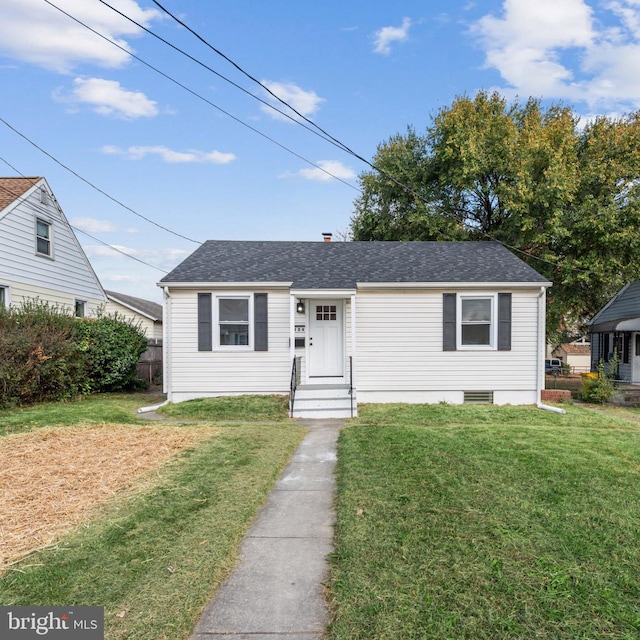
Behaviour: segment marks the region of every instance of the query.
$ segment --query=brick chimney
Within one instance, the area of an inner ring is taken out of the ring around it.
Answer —
[[[332,233],[322,233],[324,242],[331,242],[332,237]]]

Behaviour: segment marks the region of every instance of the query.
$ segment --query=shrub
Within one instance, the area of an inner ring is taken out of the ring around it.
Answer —
[[[583,377],[582,382],[582,388],[579,394],[579,398],[585,402],[589,402],[603,404],[609,401],[615,392],[614,383],[614,378],[619,360],[616,353],[613,359],[609,362],[608,370],[604,363],[601,359],[598,366],[597,377]]]
[[[0,310],[0,407],[66,399],[92,391],[118,391],[137,386],[137,361],[147,346],[147,341],[139,326],[121,316],[103,316],[93,319],[77,319],[64,309],[35,300],[6,310]]]
[[[147,340],[139,325],[116,313],[111,315],[83,319],[78,322],[78,333],[80,337],[80,345],[86,356],[88,377],[92,391],[100,392],[119,391],[138,386],[137,364],[140,357],[147,348]]]
[[[35,300],[10,309],[0,311],[0,406],[6,406],[69,398],[87,390],[86,361],[77,341],[75,320],[54,306]]]

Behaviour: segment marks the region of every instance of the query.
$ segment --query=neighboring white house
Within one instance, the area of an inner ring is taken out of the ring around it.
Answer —
[[[156,344],[162,341],[162,306],[158,303],[113,291],[105,290],[108,301],[105,308],[106,313],[117,313],[121,316],[136,323],[144,331],[147,338],[150,342]]]
[[[160,282],[164,296],[164,384],[169,401],[178,402],[194,398],[246,394],[292,394],[293,416],[339,417],[355,413],[357,402],[463,403],[528,404],[539,403],[544,383],[545,321],[545,293],[551,283],[497,242],[267,242],[207,241]]]
[[[68,310],[78,316],[89,316],[106,302],[106,296],[84,252],[45,179],[35,178],[0,178],[0,306],[17,305],[27,300],[36,299]]]
[[[618,378],[636,385],[640,385],[640,281],[636,280],[624,286],[596,315],[590,322],[591,340],[591,370],[596,371],[600,362],[608,363],[617,356],[618,367],[616,373]]]

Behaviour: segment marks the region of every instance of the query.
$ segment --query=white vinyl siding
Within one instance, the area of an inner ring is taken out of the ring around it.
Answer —
[[[378,392],[395,391],[423,392],[440,391],[535,391],[538,366],[537,340],[538,290],[529,292],[514,292],[512,299],[512,347],[510,351],[481,350],[442,351],[443,291],[425,290],[401,292],[359,292],[357,298],[357,393],[372,391]]]
[[[289,329],[290,297],[288,291],[268,291],[268,320],[269,330],[268,351],[214,349],[213,351],[198,351],[198,323],[197,294],[207,292],[203,289],[183,290],[172,289],[171,294],[171,338],[165,344],[171,366],[171,395],[178,399],[189,397],[236,394],[265,393],[288,394],[291,367],[289,341],[290,336]],[[231,295],[223,291],[211,291],[213,300]],[[254,294],[253,290],[245,295]]]
[[[9,302],[12,307],[18,306],[25,302],[36,300],[43,302],[74,315],[76,297],[67,292],[51,289],[45,287],[22,283],[10,280],[8,289],[10,292],[10,297]],[[85,316],[89,317],[95,316],[98,310],[104,306],[104,300],[97,298],[86,300],[85,309]]]
[[[12,305],[18,304],[24,299],[39,297],[43,301],[62,306],[73,312],[76,299],[87,301],[87,316],[101,303],[106,301],[98,280],[63,214],[58,209],[53,199],[48,198],[48,204],[41,204],[41,189],[45,181],[41,181],[15,204],[0,212],[0,279],[8,281],[12,286]],[[44,218],[46,209],[46,220],[51,223],[50,236],[52,253],[55,259],[44,259],[36,254],[36,217]]]

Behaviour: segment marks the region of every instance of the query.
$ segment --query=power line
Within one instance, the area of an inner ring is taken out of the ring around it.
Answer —
[[[4,125],[52,160],[57,164],[92,188],[106,197],[113,202],[136,216],[161,229],[171,234],[199,245],[203,243],[188,237],[160,224],[129,207],[106,192],[82,176],[48,152],[15,128],[0,116],[0,120]]]
[[[321,127],[295,109],[292,105],[278,96],[256,78],[245,70],[232,59],[210,43],[201,35],[172,13],[156,0],[151,1],[177,23],[187,30],[206,46],[229,63],[235,68],[252,81],[257,84],[281,103],[319,131],[334,144],[350,155],[363,162],[375,171],[390,180],[419,202],[433,206],[443,214],[457,221],[457,219],[453,214],[436,203],[427,203],[414,188],[402,182],[353,150],[347,145],[333,136]],[[501,244],[507,248],[528,257],[553,266],[558,266],[558,262],[550,261],[499,240],[485,231],[479,231],[483,236]],[[564,266],[565,269],[581,272],[586,270]],[[297,124],[305,125],[294,119]],[[106,4],[104,0],[99,1]]]
[[[43,0],[48,4],[77,23],[124,52],[139,62],[168,80],[235,121],[260,136],[302,161],[354,190],[361,192],[358,187],[333,174],[318,164],[311,161],[264,133],[248,124],[195,91],[112,40],[48,0]],[[195,58],[175,47],[170,43],[111,6],[105,2],[104,4],[119,14],[171,47],[176,49],[197,63],[202,64]],[[266,104],[283,115],[290,118],[287,114],[276,109],[272,105]],[[203,65],[212,72],[226,80],[225,78],[212,69]],[[231,84],[246,92],[243,88],[229,80]],[[248,92],[250,96],[260,99]],[[296,119],[291,119],[297,123]]]
[[[151,1],[162,10],[166,14],[188,31],[209,48],[228,62],[244,75],[259,86],[277,100],[322,134],[323,137],[345,151],[354,155],[357,155],[343,143],[331,135],[314,122],[305,116],[287,102],[281,98],[264,84],[245,70],[238,64],[210,43],[156,0]],[[302,124],[294,119],[297,124]],[[99,0],[105,4],[104,0]]]
[[[167,271],[144,261],[92,235],[87,232],[72,225],[68,222],[63,213],[62,218],[69,228],[73,230],[81,233],[116,252],[121,254],[146,266],[160,271],[166,275]],[[0,184],[0,189],[7,193],[15,198],[14,202],[21,204],[23,203],[43,215],[49,213],[47,209],[39,203],[35,202],[26,196],[20,196],[12,190],[8,188],[4,185]],[[29,179],[19,171],[5,159],[0,156],[0,160],[24,178]],[[58,209],[61,210],[61,208],[54,196],[54,201]],[[39,179],[34,179],[32,186],[36,184]]]
[[[98,0],[104,5],[139,28],[218,77],[269,108],[295,123],[301,125],[311,133],[318,136],[328,142],[337,146],[340,146],[329,136],[320,131],[310,128],[297,120],[289,114],[279,109],[272,104],[259,97],[206,64],[156,33],[145,26],[111,5],[105,0]],[[313,122],[305,118],[289,105],[287,107],[318,129]],[[59,9],[62,13],[67,13],[48,0],[43,0],[48,4],[55,8]],[[266,86],[259,85],[264,89],[277,98]]]
[[[294,107],[278,96],[228,56],[212,45],[205,39],[156,0],[152,0],[161,10],[188,31],[209,48],[228,62],[248,78],[254,82],[306,122],[322,133],[322,138],[364,163],[372,169],[395,184],[418,201],[436,208],[442,214],[459,222],[457,217],[437,203],[427,203],[413,187],[404,183],[356,152],[298,111]],[[103,4],[140,28],[190,59],[249,95],[264,103],[261,99],[228,79],[200,61],[172,44],[110,5],[104,0],[98,0]],[[499,240],[485,231],[479,231],[482,236],[499,243],[511,250],[538,261],[557,267],[559,262],[547,260]],[[100,34],[61,9],[48,0],[44,0],[45,2],[125,51],[151,68],[157,71],[177,84],[183,86],[179,83]],[[283,115],[287,116],[297,124],[310,131],[309,127],[270,105],[265,103]],[[565,266],[561,268],[583,273],[587,270]],[[362,193],[362,190],[336,177],[332,176],[347,185]],[[309,163],[328,174],[333,175],[317,165]],[[186,89],[197,96],[202,97],[188,89]],[[234,120],[242,122],[233,116]],[[210,104],[218,109],[217,105]],[[265,135],[257,131],[261,135]]]

